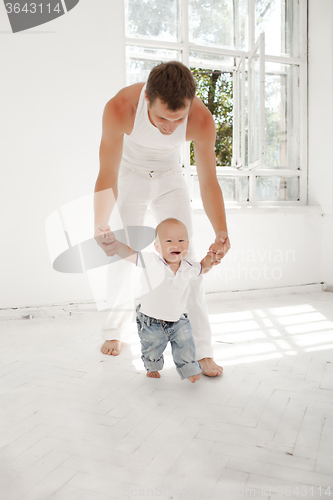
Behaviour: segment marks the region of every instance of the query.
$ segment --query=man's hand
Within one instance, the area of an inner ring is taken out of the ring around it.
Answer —
[[[231,246],[229,240],[228,235],[225,231],[221,231],[216,234],[216,238],[214,243],[209,247],[209,254],[212,260],[212,265],[218,265],[229,250]]]
[[[113,232],[111,232],[109,225],[101,225],[96,227],[94,237],[97,243],[103,250],[107,256],[114,256],[119,248],[119,242],[117,241]]]

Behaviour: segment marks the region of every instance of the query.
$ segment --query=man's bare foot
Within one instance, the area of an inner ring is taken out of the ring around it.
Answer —
[[[160,375],[158,371],[153,371],[151,372],[147,371],[147,376],[151,378],[160,378]]]
[[[118,340],[106,340],[102,346],[101,348],[101,352],[105,354],[109,355],[118,356],[121,350],[121,342]]]
[[[222,367],[216,364],[212,358],[204,358],[198,361],[200,365],[203,374],[207,376],[211,376],[212,377],[221,375],[223,371]]]
[[[200,379],[200,375],[198,375],[200,374],[188,377],[188,380],[193,383],[194,383],[198,380]]]

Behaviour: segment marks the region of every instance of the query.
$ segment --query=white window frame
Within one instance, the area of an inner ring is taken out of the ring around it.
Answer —
[[[243,54],[239,59],[238,64],[234,72],[233,77],[234,100],[233,107],[233,150],[232,167],[239,168],[245,167],[245,129],[246,125],[245,120],[245,112],[241,112],[245,109],[246,102],[245,95],[245,55]],[[241,88],[239,84],[239,77],[241,74]]]
[[[285,206],[306,205],[308,201],[307,196],[307,0],[300,0],[299,5],[299,57],[278,56],[267,54],[261,60],[261,87],[260,98],[261,102],[260,137],[260,160],[257,164],[245,165],[245,96],[243,88],[242,97],[242,116],[234,122],[233,145],[233,158],[231,167],[217,167],[217,176],[249,176],[249,201],[228,201],[227,206]],[[265,62],[272,62],[295,65],[299,65],[300,113],[300,169],[291,169],[257,168],[264,164],[265,144],[264,105],[265,107],[264,83],[262,76],[265,71]],[[255,51],[257,44],[261,44],[261,53],[264,53],[264,37],[260,36],[255,44],[255,0],[248,0],[249,9],[248,14],[249,21],[248,26],[249,51],[243,51],[197,45],[189,42],[189,34],[188,17],[189,7],[188,0],[180,0],[181,6],[179,25],[181,34],[181,41],[175,42],[125,37],[126,46],[133,46],[158,49],[172,49],[181,52],[181,61],[189,67],[190,51],[198,51],[203,53],[234,57],[235,64],[231,67],[216,63],[214,69],[237,72],[241,67],[244,72],[248,67],[249,58]],[[256,176],[287,177],[299,177],[299,200],[291,201],[255,200]],[[195,166],[190,166],[189,143],[184,146],[184,166],[187,179],[197,175]],[[213,69],[203,61],[200,67],[208,69]],[[234,120],[236,117],[235,106],[237,99],[234,93]],[[201,202],[194,207],[202,207]],[[147,59],[154,59],[147,54]],[[242,131],[240,139],[239,126]],[[243,152],[239,157],[239,150]],[[146,57],[140,54],[141,59]],[[244,77],[241,82],[246,82]]]
[[[258,159],[253,162],[249,161],[248,169],[250,170],[260,167],[265,164],[265,36],[263,32],[261,34],[256,42],[254,47],[248,57],[248,72],[249,76],[248,81],[248,92],[249,100],[254,100],[252,85],[252,80],[250,76],[250,71],[252,59],[254,58],[256,53],[259,52],[259,77],[260,81],[259,92],[259,116]],[[248,110],[249,126],[249,130],[251,126],[251,122],[255,120],[251,112],[252,109],[250,105]],[[249,159],[251,156],[252,150],[251,146],[252,142],[249,140]],[[244,110],[242,110],[242,115],[245,115]]]

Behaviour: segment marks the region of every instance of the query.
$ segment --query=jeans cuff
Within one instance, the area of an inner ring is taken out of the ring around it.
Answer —
[[[163,358],[162,358],[157,361],[152,361],[148,360],[143,357],[142,358],[143,362],[146,369],[147,370],[151,372],[152,371],[158,371],[162,370],[164,365],[164,361]]]
[[[197,375],[201,373],[202,373],[202,371],[198,362],[194,361],[192,362],[184,364],[182,367],[177,367],[177,370],[182,380],[183,379],[188,378],[191,376]]]

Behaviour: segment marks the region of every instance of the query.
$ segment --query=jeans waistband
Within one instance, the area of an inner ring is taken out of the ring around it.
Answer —
[[[157,323],[155,324],[160,323],[160,320],[147,316],[140,311],[140,308],[141,304],[137,306],[136,311],[137,315],[139,315],[143,321],[147,324],[148,328],[151,324]]]
[[[180,319],[184,319],[186,320],[188,319],[188,315],[187,313],[183,313],[181,317],[178,321],[170,321],[158,319],[151,317],[147,316],[140,311],[140,308],[141,304],[139,304],[136,309],[136,312],[147,325],[148,327],[152,324],[165,324],[165,325],[169,324],[169,325],[177,323]]]

